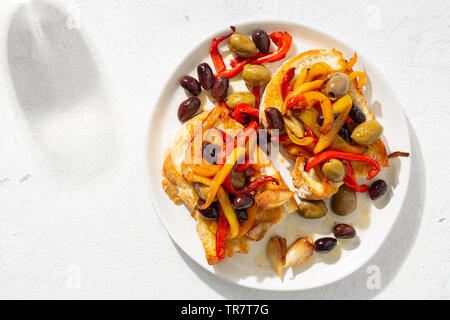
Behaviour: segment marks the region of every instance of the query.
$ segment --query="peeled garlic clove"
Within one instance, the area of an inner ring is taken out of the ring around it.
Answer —
[[[286,260],[286,251],[287,253],[286,239],[279,236],[273,236],[270,240],[267,248],[267,252],[270,262],[281,280],[283,276],[283,268],[285,264]]]
[[[290,191],[280,190],[266,190],[257,197],[256,202],[258,208],[261,209],[270,209],[282,206],[284,204],[291,199],[294,195],[294,193]]]
[[[314,246],[313,242],[311,238],[300,238],[290,245],[289,249],[287,250],[285,266],[294,266],[299,265],[303,263],[311,257],[314,251]]]

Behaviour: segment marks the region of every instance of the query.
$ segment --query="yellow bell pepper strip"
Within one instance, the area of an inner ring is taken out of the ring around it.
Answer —
[[[333,110],[334,114],[337,114],[342,112],[345,111],[349,104],[351,107],[352,103],[352,100],[348,94],[346,94],[333,104]]]
[[[333,143],[330,148],[334,150],[339,151],[355,154],[363,154],[367,151],[367,147],[366,146],[354,145],[349,144],[345,139],[338,135]]]
[[[298,77],[295,82],[294,89],[294,91],[297,91],[304,82],[307,74],[307,68],[302,68],[302,69]]]
[[[308,160],[305,169],[306,172],[308,172],[314,167],[318,165],[331,159],[337,159],[351,161],[356,161],[365,162],[371,165],[372,169],[368,173],[367,180],[370,180],[376,176],[380,172],[381,168],[377,161],[367,156],[363,155],[359,155],[351,154],[343,152],[328,150],[316,155]]]
[[[245,149],[241,147],[236,147],[233,151],[230,156],[226,158],[226,162],[222,167],[216,174],[212,180],[207,198],[204,204],[199,208],[202,210],[208,208],[211,204],[216,196],[217,192],[221,185],[229,174],[234,166],[238,159],[245,155]]]
[[[323,94],[317,91],[310,91],[303,94],[305,98],[308,103],[310,103],[314,101],[318,101],[320,103],[322,112],[324,119],[322,126],[319,129],[320,132],[325,134],[325,133],[329,132],[333,125],[334,119],[334,115],[333,108],[329,99]]]
[[[217,194],[217,198],[219,202],[219,204],[228,222],[230,229],[230,238],[234,238],[238,236],[239,234],[239,222],[235,212],[230,201],[229,197],[227,193],[221,185],[218,189]]]
[[[220,168],[220,166],[207,163],[203,158],[201,164],[188,164],[188,167],[195,173],[199,175],[205,177],[209,177],[207,178],[214,176]]]
[[[190,183],[197,182],[201,183],[208,186],[212,183],[212,179],[201,176],[191,171],[186,163],[182,162],[181,166],[181,170],[182,174]]]
[[[239,233],[239,237],[246,235],[251,228],[252,228],[257,212],[257,207],[255,203],[254,205],[246,210],[248,218],[249,219],[245,221],[240,224]]]
[[[334,71],[327,63],[323,62],[317,62],[310,67],[306,77],[304,81],[309,82],[318,78],[322,76],[326,76]]]
[[[358,57],[357,53],[355,52],[353,57],[349,59],[346,66],[346,70],[348,71],[352,70],[353,66],[356,64]]]
[[[320,136],[318,141],[313,151],[316,154],[331,146],[334,142],[336,138],[338,135],[339,131],[345,123],[346,118],[347,118],[351,108],[351,104],[347,109],[340,113],[338,117],[334,121],[334,123],[330,131],[325,134],[323,134]]]
[[[311,82],[303,83],[300,85],[292,92],[287,96],[282,105],[280,110],[283,115],[287,112],[285,111],[290,109],[299,102],[304,100],[303,93],[308,92],[313,90],[317,90],[321,88],[324,82],[323,80],[316,80]]]
[[[217,229],[216,234],[216,255],[218,259],[219,260],[223,260],[225,257],[225,248],[227,233],[228,226],[228,222],[222,209],[220,205],[218,206],[219,212],[219,220]]]
[[[317,121],[318,115],[319,117],[319,112],[314,108],[311,108],[304,110],[300,113],[299,117],[301,121],[309,127],[316,136],[320,136],[320,132],[319,130],[320,126]]]
[[[355,72],[351,72],[348,76],[350,80],[351,81],[352,81],[357,78],[359,79],[358,83],[357,84],[357,88],[360,89],[365,86],[366,86],[367,81],[365,73],[360,71],[353,71]]]

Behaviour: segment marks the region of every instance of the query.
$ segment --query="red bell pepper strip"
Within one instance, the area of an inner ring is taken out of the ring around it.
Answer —
[[[235,120],[240,123],[244,123],[248,121],[250,117],[251,118],[258,120],[259,116],[259,110],[252,106],[244,103],[237,105],[234,109],[234,113],[233,115]]]
[[[277,184],[278,185],[279,185],[279,181],[275,178],[271,176],[266,176],[258,178],[242,189],[238,190],[239,194],[249,193],[262,185],[266,183],[272,182]]]
[[[279,60],[284,59],[292,44],[292,37],[289,33],[285,32],[278,31],[270,34],[269,36],[272,41],[276,44],[278,48],[273,52],[258,58],[254,59],[249,63],[254,64],[261,64],[267,62],[274,62]]]
[[[274,42],[278,47],[274,52],[266,54],[258,54],[254,57],[250,58],[237,62],[239,60],[233,60],[234,67],[216,74],[215,77],[225,76],[230,79],[239,74],[242,70],[246,64],[261,64],[267,62],[274,62],[283,59],[286,55],[290,48],[292,44],[292,36],[285,32],[278,31],[273,33],[269,36]]]
[[[252,92],[255,97],[255,108],[259,109],[261,97],[261,91],[259,86],[253,86],[253,88]]]
[[[226,144],[234,141],[233,137],[228,134],[222,130],[217,128],[213,128],[218,132],[220,133],[218,134],[221,134],[224,145]]]
[[[343,181],[347,186],[347,187],[356,192],[364,193],[368,191],[370,186],[366,185],[358,185],[354,176],[353,169],[350,162],[346,161],[343,161],[344,166],[346,173],[346,175]]]
[[[235,31],[235,27],[231,26],[232,33],[222,37],[213,39],[213,40],[210,52],[211,58],[213,62],[216,72],[216,73],[220,73],[226,70],[226,66],[220,53],[218,49],[219,44],[224,40],[230,37]]]
[[[216,255],[218,259],[219,260],[223,260],[225,257],[225,246],[227,231],[228,226],[228,222],[222,209],[220,205],[218,206],[219,212],[219,216],[218,227],[216,233]]]
[[[286,110],[290,110],[293,106],[297,104],[298,102],[306,100],[303,94],[298,94],[300,95],[295,95],[289,98],[286,102]]]
[[[251,162],[249,159],[246,159],[244,164],[240,164],[236,166],[235,171],[236,172],[241,172],[245,170],[250,167],[252,163]]]
[[[239,194],[239,191],[234,188],[231,183],[230,176],[229,174],[225,179],[222,185],[223,185],[226,190],[230,193],[236,196]]]
[[[381,169],[379,163],[375,160],[367,156],[354,154],[331,150],[327,150],[329,151],[324,151],[320,153],[309,159],[308,159],[305,171],[308,172],[314,167],[322,163],[331,159],[338,159],[342,160],[355,161],[366,162],[372,166],[372,169],[368,172],[367,180],[371,180],[373,178],[379,173]]]
[[[291,80],[294,78],[295,74],[295,68],[290,68],[285,74],[282,80],[281,86],[281,90],[283,101],[284,101],[287,95],[291,92],[292,92],[292,89],[290,85]]]

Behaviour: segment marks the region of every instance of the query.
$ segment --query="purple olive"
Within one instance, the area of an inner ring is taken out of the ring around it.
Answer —
[[[229,84],[229,79],[226,77],[221,76],[216,79],[212,88],[212,95],[216,100],[218,102],[222,102],[227,97]]]
[[[205,159],[205,161],[211,164],[217,164],[218,155],[221,149],[221,147],[212,143],[205,143],[203,146],[203,159]]]
[[[333,233],[337,239],[348,239],[353,238],[356,236],[356,232],[354,228],[352,226],[345,224],[337,224],[333,229]]]
[[[381,197],[386,193],[387,189],[387,185],[385,181],[381,179],[379,179],[372,184],[369,190],[369,195],[372,200],[375,200]]]
[[[352,143],[350,136],[351,135],[347,125],[345,124],[344,124],[339,131],[339,136],[341,136],[344,140],[350,144]]]
[[[328,252],[335,248],[337,244],[337,240],[335,238],[329,237],[325,237],[323,238],[317,239],[314,244],[315,244],[315,250],[318,252],[323,253]]]
[[[242,222],[247,221],[248,219],[248,215],[246,211],[247,210],[235,210],[235,212],[239,221]]]
[[[218,220],[219,216],[219,213],[216,202],[214,202],[207,208],[203,210],[198,209],[206,202],[201,199],[199,199],[196,205],[196,209],[205,219],[212,220]]]
[[[199,98],[195,97],[190,97],[192,98],[187,99],[181,103],[178,109],[178,117],[179,121],[183,123],[190,119],[196,114],[199,109],[201,105],[201,102]]]
[[[284,121],[283,117],[281,113],[277,108],[272,107],[270,108],[265,109],[265,113],[268,124],[270,129],[274,130],[278,130],[281,132],[284,128]]]
[[[214,81],[214,75],[212,70],[210,66],[206,63],[201,63],[201,64],[197,66],[197,72],[199,81],[204,90],[209,90],[213,87]]]
[[[265,31],[261,29],[256,29],[252,34],[252,39],[255,44],[260,52],[266,54],[269,52],[270,44],[270,39],[268,35]]]
[[[239,210],[243,210],[249,208],[253,206],[255,202],[254,198],[250,195],[248,194],[238,194],[234,200],[234,205],[235,209]]]
[[[349,115],[354,122],[358,124],[362,123],[366,121],[366,117],[359,107],[354,104],[353,104],[351,109]]]
[[[186,76],[188,75],[181,77],[179,82],[181,86],[192,94],[192,95],[197,96],[201,93],[201,86],[200,82],[196,79],[190,76]]]

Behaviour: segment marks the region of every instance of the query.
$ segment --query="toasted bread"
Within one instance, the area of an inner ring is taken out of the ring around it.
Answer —
[[[341,52],[334,49],[329,50],[325,49],[315,50],[307,51],[296,56],[285,62],[274,75],[266,88],[261,102],[260,113],[260,123],[267,128],[267,122],[264,111],[266,108],[273,107],[280,109],[283,103],[283,99],[281,93],[281,86],[285,72],[293,67],[298,75],[303,68],[307,68],[318,62],[325,62],[336,72],[346,70],[348,63],[344,58]],[[337,183],[330,181],[322,174],[320,169],[314,168],[308,172],[304,172],[305,159],[297,158],[294,169],[291,173],[293,179],[293,183],[300,198],[314,200],[330,198],[333,194],[337,192],[342,182]],[[376,119],[369,108],[363,92],[351,83],[348,93],[354,104],[360,108],[364,113],[367,120]],[[364,154],[377,160],[382,167],[387,167],[389,164],[385,144],[379,139],[369,146]],[[360,178],[366,176],[370,168],[368,164],[360,162],[351,162],[356,178]]]
[[[216,237],[214,227],[215,221],[206,220],[195,210],[195,206],[199,198],[193,184],[188,182],[183,175],[181,165],[185,155],[185,151],[191,140],[194,128],[199,126],[203,120],[208,116],[209,111],[204,111],[189,121],[177,131],[171,144],[166,150],[163,162],[162,171],[162,185],[164,190],[172,201],[176,204],[185,204],[197,222],[196,230],[204,248],[205,254],[208,264],[213,265],[219,261],[216,255]],[[248,253],[251,241],[257,241],[262,239],[271,226],[280,222],[286,214],[296,211],[298,208],[297,203],[291,195],[291,198],[280,207],[263,209],[259,208],[252,224],[247,233],[238,237],[226,240],[226,253],[230,258],[235,252],[242,253]],[[272,175],[280,181],[279,187],[271,182],[259,188],[255,197],[262,193],[265,189],[289,190],[276,169],[272,166],[264,168],[266,175]],[[224,130],[241,130],[243,126],[227,115],[218,119],[214,127]]]

